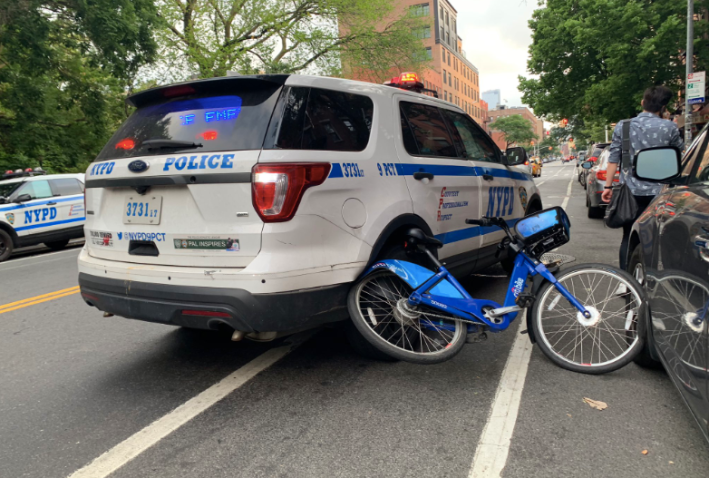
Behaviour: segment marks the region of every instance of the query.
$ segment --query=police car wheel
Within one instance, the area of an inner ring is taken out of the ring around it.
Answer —
[[[11,254],[13,250],[13,243],[11,238],[9,234],[3,230],[0,230],[0,262],[6,260]]]
[[[64,249],[68,244],[70,240],[60,240],[62,241],[58,241],[46,242],[45,245],[49,248],[56,251]]]

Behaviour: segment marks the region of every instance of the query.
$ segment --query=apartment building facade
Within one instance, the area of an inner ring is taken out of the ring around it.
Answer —
[[[428,19],[429,25],[414,34],[423,40],[427,55],[431,61],[430,68],[418,73],[426,88],[436,91],[441,99],[457,105],[472,117],[478,124],[483,125],[482,111],[480,103],[479,70],[465,57],[462,38],[458,35],[457,22],[457,11],[448,0],[397,0],[396,14],[400,15],[405,12]],[[345,69],[345,73],[349,78],[364,80],[367,76]]]

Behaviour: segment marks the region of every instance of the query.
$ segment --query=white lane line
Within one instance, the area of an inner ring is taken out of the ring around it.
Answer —
[[[561,208],[565,210],[567,206],[571,196],[574,179],[572,175],[567,188],[566,195],[561,205]]]
[[[478,443],[472,465],[469,474],[469,478],[499,478],[506,464],[512,437],[517,418],[527,372],[533,346],[528,336],[520,334],[526,327],[526,312],[520,319],[520,326],[499,383],[485,427]],[[567,187],[566,195],[561,205],[562,209],[566,209],[570,200],[573,184],[573,176]]]
[[[315,332],[309,331],[291,337],[286,345],[269,350],[202,392],[117,445],[82,468],[71,474],[68,478],[104,478],[119,469],[167,436],[242,386],[258,374],[273,365],[308,339]]]
[[[561,168],[554,174],[548,178],[538,183],[536,183],[534,184],[538,187],[542,185],[542,184],[546,182],[550,179],[557,176],[564,170],[565,166],[561,166]]]
[[[478,444],[468,478],[499,478],[506,464],[512,436],[516,422],[528,366],[533,346],[528,336],[519,333],[526,327],[526,312],[520,319],[520,326],[495,394],[491,411]]]

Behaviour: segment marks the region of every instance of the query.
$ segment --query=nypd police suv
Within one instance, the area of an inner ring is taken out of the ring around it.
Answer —
[[[84,174],[45,175],[45,171],[37,168],[28,170],[7,171],[0,181],[0,262],[7,259],[15,248],[43,243],[51,249],[58,250],[66,246],[71,239],[84,237],[83,226],[85,221],[84,204]]]
[[[79,257],[79,281],[84,302],[116,316],[195,328],[233,330],[235,339],[245,336],[260,340],[347,318],[346,295],[351,284],[372,262],[382,258],[406,258],[404,232],[416,226],[445,243],[438,255],[456,275],[465,275],[499,261],[496,248],[505,235],[496,227],[467,226],[464,219],[492,215],[516,220],[543,207],[531,176],[512,167],[527,160],[521,147],[503,153],[472,119],[452,104],[420,93],[423,85],[411,74],[393,80],[389,86],[323,77],[277,75],[225,77],[154,88],[131,96],[127,102],[138,109],[120,128],[86,171],[86,244]]]

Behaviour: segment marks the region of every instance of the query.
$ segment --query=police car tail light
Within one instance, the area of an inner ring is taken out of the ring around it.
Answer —
[[[305,191],[310,187],[322,184],[328,176],[331,167],[330,163],[280,163],[276,164],[258,164],[253,168],[252,189],[252,202],[258,214],[264,222],[281,222],[290,220],[294,215]]]

